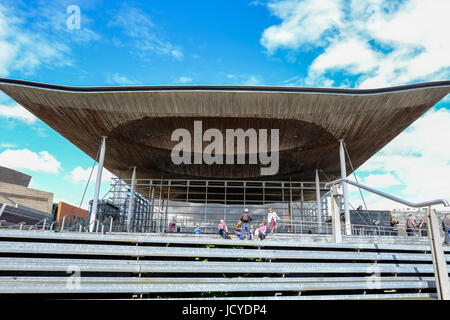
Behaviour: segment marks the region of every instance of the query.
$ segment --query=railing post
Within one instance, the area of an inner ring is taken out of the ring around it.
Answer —
[[[114,222],[112,215],[110,218],[110,228],[109,232],[112,233],[113,225],[113,220]]]
[[[333,189],[336,187],[331,185],[330,190],[331,209],[332,225],[332,236],[334,243],[338,243],[342,242],[341,225],[340,220],[339,208],[338,204],[336,200],[337,197],[334,194]]]
[[[442,241],[440,233],[440,225],[437,219],[436,215],[435,210],[428,206],[427,211],[428,231],[432,256],[435,278],[436,286],[439,300],[450,300],[450,286],[448,274],[447,269],[447,264],[442,245],[441,241]]]

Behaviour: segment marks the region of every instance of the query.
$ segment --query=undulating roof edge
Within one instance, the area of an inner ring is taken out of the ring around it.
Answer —
[[[83,87],[70,86],[50,84],[30,81],[17,79],[0,78],[0,84],[23,86],[57,91],[78,92],[134,92],[138,91],[142,92],[161,91],[244,91],[267,92],[282,92],[305,93],[342,94],[361,95],[385,93],[420,89],[446,87],[450,90],[450,80],[446,80],[411,84],[398,86],[370,89],[327,88],[317,87],[295,87],[273,86],[249,86],[227,85],[148,85],[126,86],[105,86]]]

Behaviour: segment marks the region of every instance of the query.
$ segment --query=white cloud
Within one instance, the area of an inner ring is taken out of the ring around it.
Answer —
[[[383,174],[370,174],[363,180],[363,184],[370,186],[374,188],[388,188],[392,186],[401,185],[401,183],[395,176],[390,173],[387,173]]]
[[[378,65],[379,54],[373,51],[368,44],[355,37],[356,38],[350,38],[343,40],[343,39],[334,41],[325,49],[324,53],[316,58],[310,67],[310,72],[313,72],[321,74],[328,70],[337,69],[347,69],[350,73],[355,74],[368,72],[376,68]]]
[[[247,86],[256,85],[261,85],[264,83],[263,82],[258,75],[238,74],[226,74],[226,77],[230,80],[231,80],[233,84],[238,85],[249,85]]]
[[[280,49],[308,51],[312,48],[320,50],[309,67],[308,77],[302,82],[309,85],[336,84],[326,80],[330,73],[342,72],[345,77],[349,75],[355,77],[354,86],[365,88],[383,87],[408,83],[415,81],[424,81],[441,80],[450,76],[450,39],[448,35],[450,24],[448,17],[450,10],[450,2],[446,0],[408,0],[401,2],[395,2],[384,0],[356,0],[348,2],[336,1],[285,0],[273,2],[267,5],[271,12],[282,20],[280,24],[271,26],[265,29],[261,37],[261,43],[271,55]]]
[[[182,76],[178,78],[177,82],[180,83],[188,83],[192,82],[192,78],[184,76]]]
[[[265,2],[263,1],[257,0],[253,0],[255,1],[250,1],[252,2],[248,3],[248,6],[264,6],[265,4]]]
[[[17,148],[18,146],[16,144],[12,143],[0,143],[0,148],[6,148],[8,149],[13,148]]]
[[[92,168],[83,169],[81,166],[78,166],[70,172],[69,178],[73,183],[87,182],[89,179],[90,174],[91,174],[90,181],[94,183],[95,183],[97,175],[98,170],[98,166],[94,167],[93,171],[92,172]],[[102,174],[102,182],[109,182],[114,176],[113,174],[104,168],[103,167]]]
[[[271,2],[268,6],[271,12],[282,20],[280,24],[267,28],[262,35],[261,43],[272,56],[279,50],[288,50],[290,55],[296,54],[300,51],[311,53],[312,49],[319,50],[308,67],[308,76],[304,78],[296,76],[285,81],[284,85],[335,86],[370,88],[390,86],[419,81],[441,80],[450,77],[450,39],[447,34],[450,27],[448,16],[450,2],[439,0],[426,1],[408,0],[401,2],[392,2],[381,0],[356,0],[345,3],[336,1],[337,8],[321,2],[285,0]],[[360,179],[362,183],[413,202],[417,202],[441,198],[450,200],[450,150],[447,146],[450,139],[450,111],[446,109],[432,109],[358,169],[357,174],[366,178]],[[397,203],[363,191],[365,200],[369,209],[391,209],[405,207]],[[363,203],[359,193],[355,187],[350,187],[352,204],[356,206]],[[319,17],[331,17],[316,23],[306,23]]]
[[[18,46],[3,40],[0,40],[0,76],[4,76],[8,75],[9,71],[8,70],[12,63],[13,62],[18,50]],[[1,13],[0,11],[0,21],[1,19]]]
[[[390,186],[400,186],[396,182],[401,182],[402,188],[398,196],[412,202],[418,202],[442,198],[450,200],[450,148],[447,147],[450,140],[450,133],[448,125],[450,121],[450,110],[446,109],[433,110],[433,108],[403,132],[384,148],[360,167],[357,171],[358,175],[365,172],[371,174],[365,179],[368,185],[373,182],[382,190],[386,191]],[[378,176],[374,172],[389,172]],[[381,199],[373,197],[375,205]],[[393,176],[389,177],[392,172]]]
[[[250,75],[252,76],[249,76],[240,83],[243,85],[261,85],[262,83],[262,82],[258,76]]]
[[[261,38],[261,43],[271,54],[279,48],[292,49],[297,49],[301,46],[310,43],[318,42],[325,33],[334,27],[342,24],[343,14],[343,9],[341,1],[327,0],[320,1],[310,0],[300,1],[284,0],[286,1],[273,2],[269,3],[268,7],[272,14],[280,18],[282,21],[279,25],[275,25],[265,29]]]
[[[125,85],[132,85],[137,84],[137,81],[132,79],[130,79],[124,75],[118,73],[114,73],[107,76],[107,82],[112,84]]]
[[[146,56],[149,52],[164,55],[171,56],[180,61],[184,56],[180,47],[174,45],[169,41],[164,39],[164,38],[161,34],[161,30],[157,27],[146,13],[140,9],[132,7],[128,5],[123,5],[121,8],[109,23],[108,26],[113,27],[120,27],[123,31],[130,39],[127,43],[138,49],[141,56]]]
[[[171,51],[171,55],[177,59],[180,60],[184,57],[184,55],[180,49],[172,49]]]
[[[81,29],[69,29],[66,23],[68,16],[66,11],[67,5],[60,1],[39,1],[31,5],[15,1],[4,1],[0,5],[0,76],[7,76],[15,70],[27,74],[34,74],[41,66],[69,66],[73,64],[71,57],[71,46],[79,44],[85,44],[89,42],[101,40],[100,36],[89,28],[91,21],[81,10]]]
[[[54,156],[50,154],[46,151],[41,151],[37,153],[33,152],[28,149],[18,149],[20,150],[7,149],[0,153],[0,165],[6,167],[18,170],[22,170],[39,171],[49,173],[58,173],[61,168],[61,164],[56,160]]]
[[[13,9],[0,4],[0,76],[8,76],[12,70],[17,70],[26,73],[33,73],[41,64],[52,65],[70,65],[71,63],[66,56],[69,50],[67,45],[44,32],[31,32],[26,19],[24,12],[19,12],[17,8]]]
[[[80,8],[80,28],[71,29],[67,27],[67,20],[69,16],[67,9],[71,3],[67,1],[41,1],[38,6],[38,7],[33,10],[39,13],[33,17],[37,20],[34,27],[42,33],[47,33],[47,30],[51,30],[51,34],[56,38],[62,42],[71,41],[69,42],[84,43],[101,40],[101,36],[89,28],[93,22],[89,17],[89,15],[84,14],[88,6],[87,2],[81,3],[77,1]]]
[[[0,105],[0,117],[11,119],[19,120],[24,122],[28,124],[32,124],[36,122],[37,118],[30,112],[20,105],[16,104],[17,105],[10,106],[4,105]]]

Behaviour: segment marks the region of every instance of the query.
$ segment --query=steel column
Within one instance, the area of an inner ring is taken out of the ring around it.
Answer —
[[[132,180],[131,182],[130,195],[128,208],[127,221],[127,231],[130,232],[131,228],[131,222],[134,212],[134,201],[135,195],[136,175],[136,166],[133,166]]]
[[[350,215],[349,210],[348,198],[348,194],[347,183],[343,182],[342,184],[343,188],[344,207],[345,227],[346,235],[351,235]],[[345,140],[341,139],[339,140],[340,144],[340,160],[341,176],[342,180],[347,178],[346,169],[346,165],[344,147],[344,141]]]
[[[315,172],[315,177],[316,197],[317,213],[318,231],[320,235],[322,228],[322,214],[320,198],[320,182],[318,173],[318,169],[316,169]]]
[[[100,152],[97,176],[94,195],[91,212],[90,218],[89,231],[93,233],[94,227],[94,223],[96,220],[98,205],[99,194],[100,190],[102,173],[105,154],[106,148],[106,138],[108,137],[102,136],[101,148]]]
[[[290,232],[294,232],[293,229],[293,211],[292,194],[292,182],[290,177],[289,184],[289,190],[290,196],[289,203],[289,207],[290,225]]]
[[[337,202],[337,198],[335,190],[336,186],[335,185],[330,187],[330,196],[331,206],[332,228],[332,236],[334,243],[338,243],[342,242],[341,225],[340,220],[339,207]]]

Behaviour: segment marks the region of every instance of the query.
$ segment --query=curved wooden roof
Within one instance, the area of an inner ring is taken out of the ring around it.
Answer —
[[[357,89],[313,88],[258,86],[145,86],[111,87],[71,87],[0,78],[0,89],[91,157],[96,157],[101,136],[108,136],[105,166],[110,171],[120,171],[128,178],[127,168],[137,165],[138,178],[223,179],[314,180],[314,170],[319,167],[331,178],[339,176],[339,140],[344,138],[355,170],[430,108],[450,92],[450,81],[433,82],[386,88],[361,90]],[[280,169],[277,175],[260,177],[259,165],[173,165],[170,156],[171,149],[177,142],[170,141],[172,130],[179,128],[192,129],[194,120],[203,120],[203,128],[232,129],[280,129]],[[352,172],[349,166],[347,172]]]

